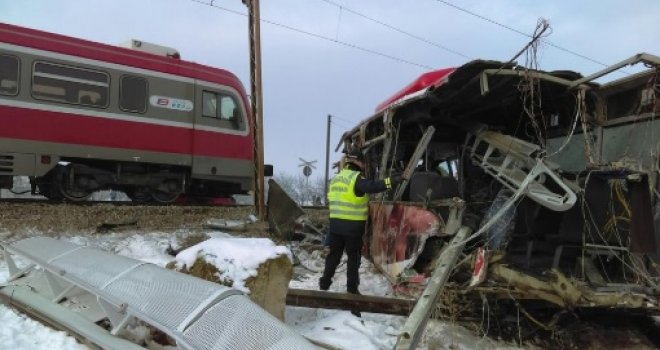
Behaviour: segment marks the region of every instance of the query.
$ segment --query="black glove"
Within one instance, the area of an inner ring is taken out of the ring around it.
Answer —
[[[403,178],[400,174],[393,174],[390,176],[390,180],[391,182],[393,187],[395,187],[400,183],[402,182]]]

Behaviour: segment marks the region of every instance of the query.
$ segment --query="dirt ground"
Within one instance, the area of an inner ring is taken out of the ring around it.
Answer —
[[[86,205],[26,203],[0,203],[0,231],[10,235],[14,232],[37,231],[43,233],[60,233],[64,232],[77,233],[102,233],[114,230],[128,229],[141,231],[172,230],[185,229],[194,231],[205,228],[208,220],[212,219],[237,220],[245,220],[254,212],[253,207],[245,206],[233,207],[183,206],[130,206],[106,204]]]

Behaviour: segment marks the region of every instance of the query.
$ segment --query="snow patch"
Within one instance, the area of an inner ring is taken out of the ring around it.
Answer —
[[[247,278],[256,276],[258,267],[268,260],[285,254],[291,260],[291,254],[288,248],[283,246],[278,246],[268,238],[212,238],[186,249],[177,254],[176,259],[177,268],[191,267],[198,258],[204,259],[204,261],[216,267],[219,271],[219,279],[223,280],[230,279],[234,281],[233,288],[249,293],[249,289],[244,285]]]
[[[19,349],[42,350],[64,349],[73,350],[87,350],[88,348],[80,344],[73,338],[69,336],[64,332],[51,329],[23,315],[17,313],[1,304],[0,305],[0,336],[0,347],[4,349]]]

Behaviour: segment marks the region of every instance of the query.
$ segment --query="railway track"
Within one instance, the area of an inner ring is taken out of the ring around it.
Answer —
[[[19,204],[28,204],[32,203],[37,204],[63,205],[84,206],[104,205],[123,206],[136,206],[159,207],[169,207],[173,206],[190,207],[235,207],[239,208],[246,207],[253,207],[253,204],[243,204],[239,203],[229,204],[220,204],[197,202],[182,202],[166,203],[152,202],[146,203],[121,200],[114,201],[106,200],[102,200],[94,201],[90,200],[86,201],[73,201],[51,200],[44,198],[0,198],[0,204],[10,204],[14,203]],[[301,206],[302,209],[307,210],[322,210],[327,209],[327,207],[321,206]]]
[[[51,200],[43,198],[0,198],[0,203],[5,203],[30,204],[28,203],[59,205],[63,204],[81,206],[107,205],[122,206],[186,206],[209,207],[216,207],[220,206],[229,207],[251,207],[251,204],[221,204],[199,203],[170,203],[148,202],[148,203],[128,201],[105,201],[107,200],[99,201],[73,201]]]
[[[102,233],[119,230],[149,231],[186,229],[196,231],[207,229],[209,220],[247,220],[250,215],[256,213],[252,205],[195,205],[191,204],[171,205],[144,204],[129,202],[91,202],[67,203],[30,199],[3,199],[0,203],[0,240],[3,232],[11,234],[29,231],[46,233],[51,232],[62,234],[67,233]],[[308,207],[304,211],[315,220],[324,220],[327,216],[327,212],[324,208]],[[268,231],[267,223],[260,222],[246,227],[246,234],[251,228],[261,233]]]

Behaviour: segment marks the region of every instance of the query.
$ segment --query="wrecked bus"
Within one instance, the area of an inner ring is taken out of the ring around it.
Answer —
[[[403,173],[404,183],[394,192],[375,196],[370,202],[370,222],[366,235],[365,255],[384,273],[398,292],[413,295],[428,287],[429,279],[460,229],[469,230],[461,241],[461,252],[451,270],[450,283],[462,294],[477,292],[490,298],[532,300],[561,308],[621,308],[659,313],[660,193],[659,166],[660,120],[655,120],[660,110],[660,56],[640,54],[589,76],[569,71],[544,71],[528,69],[512,63],[477,60],[458,67],[426,73],[377,107],[375,113],[344,134],[337,149],[361,149],[367,160],[368,176],[383,178],[394,172]],[[638,62],[649,69],[606,83],[597,83],[601,77]]]

